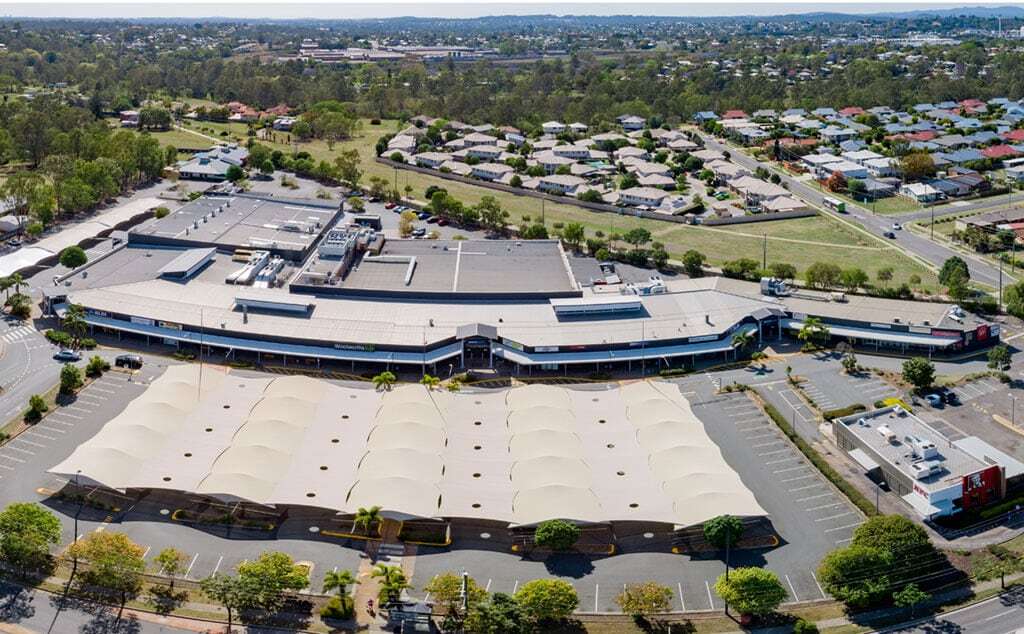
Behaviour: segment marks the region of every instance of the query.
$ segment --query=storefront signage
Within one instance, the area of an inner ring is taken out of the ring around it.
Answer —
[[[526,350],[523,344],[517,342],[502,338],[502,343],[507,347],[515,350],[522,351]],[[557,350],[557,347],[554,348]],[[537,349],[540,351],[540,348]]]
[[[333,344],[334,349],[344,350],[365,351],[372,352],[375,347],[371,344],[361,344],[337,342]]]
[[[891,329],[893,325],[889,324],[875,323],[870,323],[870,327],[872,328],[879,329]]]
[[[161,321],[157,324],[163,328],[181,331],[183,329],[181,325],[171,322]]]
[[[909,332],[913,333],[929,335],[933,332],[931,330],[929,327],[919,326],[909,326]]]
[[[941,330],[936,329],[932,329],[930,333],[934,336],[949,337],[959,337],[961,333],[957,331]]]
[[[155,325],[155,321],[151,319],[133,316],[129,318],[131,323],[139,324],[152,326]]]
[[[691,343],[697,343],[701,342],[714,341],[718,339],[718,335],[706,335],[704,336],[691,337],[688,341]]]
[[[560,347],[556,346],[536,346],[534,349],[535,352],[558,352]],[[517,349],[523,349],[521,347]]]

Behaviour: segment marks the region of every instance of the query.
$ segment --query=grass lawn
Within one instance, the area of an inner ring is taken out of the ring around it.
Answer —
[[[882,215],[906,213],[920,210],[924,208],[918,203],[902,196],[892,196],[879,199],[873,203],[867,201],[863,202],[857,201],[847,195],[831,193],[827,195],[837,196],[842,199]]]

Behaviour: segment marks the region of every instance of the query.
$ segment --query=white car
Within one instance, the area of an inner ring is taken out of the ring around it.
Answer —
[[[896,230],[896,231],[904,229],[900,223],[893,223],[891,227],[892,230]]]

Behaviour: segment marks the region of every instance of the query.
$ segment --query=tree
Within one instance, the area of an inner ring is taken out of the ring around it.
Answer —
[[[562,231],[562,238],[566,243],[572,247],[574,251],[578,251],[580,245],[583,241],[585,237],[585,231],[583,226],[581,223],[571,222],[566,224]]]
[[[1024,282],[1018,282],[1004,288],[1004,293],[1003,297],[1007,313],[1016,317],[1024,319]]]
[[[740,567],[730,572],[727,579],[725,574],[720,575],[715,585],[715,590],[723,600],[744,615],[763,616],[773,613],[787,596],[787,592],[774,572],[759,567]]]
[[[722,515],[707,520],[703,525],[703,533],[706,540],[711,544],[717,548],[722,549],[728,545],[732,547],[738,542],[744,531],[744,526],[741,520],[737,517],[729,515]]]
[[[85,310],[83,306],[79,304],[71,304],[66,311],[62,323],[65,330],[72,335],[71,348],[78,349],[81,344],[81,340],[84,336],[88,327],[85,317]]]
[[[854,267],[842,271],[840,275],[840,282],[843,287],[849,291],[854,291],[868,284],[869,278],[866,272],[859,268]]]
[[[922,590],[914,583],[909,583],[900,590],[893,594],[893,601],[896,606],[902,608],[909,608],[911,615],[911,619],[915,617],[917,606],[931,598],[930,594]]]
[[[502,593],[493,593],[488,600],[478,604],[471,609],[465,624],[467,631],[477,634],[521,634],[525,631],[522,610],[516,600],[512,596]]]
[[[808,316],[804,321],[803,325],[797,335],[798,339],[806,344],[813,344],[824,345],[828,340],[830,336],[830,331],[819,318]]]
[[[290,590],[295,592],[308,586],[308,572],[306,568],[295,564],[289,555],[279,552],[264,552],[255,560],[244,562],[237,567],[239,579],[248,590],[248,607],[257,607],[270,612],[278,610],[283,602],[283,593]]]
[[[229,182],[236,183],[245,178],[245,173],[242,168],[236,165],[230,165],[226,172],[226,177]]]
[[[158,553],[154,560],[160,567],[160,572],[170,578],[170,588],[173,590],[175,579],[184,569],[187,558],[184,553],[174,548],[165,548]]]
[[[351,210],[356,213],[363,213],[365,210],[365,204],[362,198],[356,196],[352,196],[347,199],[347,203]]]
[[[59,519],[51,512],[34,503],[12,503],[0,513],[0,558],[14,569],[27,571],[42,568],[50,561],[50,548],[58,544],[61,536],[61,525]]]
[[[403,211],[400,216],[399,225],[399,232],[401,237],[406,238],[410,236],[414,228],[414,224],[417,218],[416,214],[411,211]]]
[[[654,582],[629,584],[616,596],[615,601],[624,612],[634,617],[645,617],[655,614],[668,612],[671,608],[673,594],[671,588]]]
[[[892,561],[887,553],[880,549],[869,546],[856,545],[830,551],[823,559],[818,569],[817,577],[823,588],[830,595],[854,608],[862,608],[877,602],[886,596],[889,585],[888,571]]]
[[[120,595],[122,607],[141,587],[141,576],[145,571],[144,549],[130,540],[127,536],[121,533],[107,531],[90,533],[70,546],[66,552],[66,557],[85,561],[89,565],[79,570],[76,581],[80,588],[98,588]]]
[[[695,250],[691,249],[684,253],[681,260],[684,272],[691,278],[703,277],[703,267],[706,259],[703,254]]]
[[[41,418],[42,414],[48,410],[48,406],[44,398],[38,394],[32,394],[29,399],[29,408],[24,417],[26,421],[32,422],[37,421]]]
[[[334,166],[337,172],[338,178],[341,182],[351,188],[357,187],[362,175],[360,168],[361,159],[357,149],[341,150],[334,160]]]
[[[61,368],[60,375],[60,392],[65,395],[70,394],[82,386],[83,382],[82,371],[75,365],[68,363]]]
[[[902,557],[909,561],[917,559],[922,552],[931,553],[936,552],[925,530],[918,524],[900,515],[882,515],[869,518],[854,531],[852,545],[878,548],[897,560]]]
[[[519,587],[514,596],[525,617],[533,622],[556,621],[567,619],[577,607],[579,602],[577,593],[570,583],[562,579],[536,579],[526,583]]]
[[[876,279],[883,284],[884,287],[887,283],[893,279],[894,271],[892,267],[883,267],[878,270],[876,274]]]
[[[508,212],[503,210],[498,200],[494,197],[489,195],[484,195],[476,206],[476,210],[479,216],[479,219],[484,228],[495,233],[502,233],[505,229],[508,216]]]
[[[636,250],[640,249],[643,245],[651,241],[651,232],[645,228],[638,227],[628,230],[623,236],[623,240],[629,244],[633,245],[634,249]]]
[[[966,280],[970,279],[968,266],[964,260],[958,256],[953,256],[945,260],[938,275],[939,282],[945,286],[949,286],[955,278],[960,277]]]
[[[925,358],[921,357],[915,357],[903,362],[902,367],[902,376],[904,380],[914,386],[918,392],[925,390],[932,386],[935,376],[935,366]]]
[[[378,578],[380,587],[378,595],[378,600],[381,605],[385,605],[396,602],[400,599],[402,591],[412,587],[400,566],[378,563],[371,573],[371,577]]]
[[[467,612],[463,610],[462,575],[451,572],[445,572],[434,577],[423,589],[429,594],[432,601],[440,610],[442,614],[453,616],[460,621],[466,618]],[[470,611],[487,599],[487,592],[471,577],[467,576],[466,583],[467,591],[465,597],[466,603]]]
[[[827,289],[834,288],[839,284],[841,277],[841,270],[839,266],[830,262],[813,262],[807,269],[803,275],[808,286],[818,289]]]
[[[581,534],[581,528],[574,523],[559,519],[543,521],[535,528],[534,541],[537,546],[547,548],[558,551],[567,550],[577,542]]]
[[[755,260],[748,258],[740,258],[740,259],[729,261],[724,264],[722,268],[723,275],[736,279],[756,279],[759,267],[759,263]]]
[[[227,575],[223,573],[216,573],[200,581],[200,587],[204,594],[224,607],[227,611],[228,623],[228,631],[233,633],[233,616],[236,611],[249,606],[249,589],[246,583],[240,577]]]
[[[844,370],[847,374],[854,374],[858,368],[858,361],[854,353],[851,351],[843,356],[841,363]]]
[[[441,381],[440,377],[433,376],[428,374],[426,374],[421,378],[420,383],[425,386],[429,389],[434,389],[440,385]]]
[[[394,373],[388,371],[384,371],[374,376],[372,380],[375,388],[379,390],[390,391],[394,385],[397,379]]]
[[[323,592],[327,593],[333,590],[337,590],[338,596],[346,596],[348,593],[348,587],[359,583],[355,576],[349,570],[331,571],[326,573],[323,582]]]
[[[847,181],[842,172],[834,171],[826,181],[825,185],[828,190],[832,192],[841,192],[847,190]]]
[[[797,272],[796,268],[792,264],[781,262],[776,262],[769,265],[769,271],[772,276],[781,280],[786,280],[790,281],[796,278]]]
[[[88,362],[85,371],[85,375],[89,377],[99,377],[105,372],[110,369],[110,363],[98,355],[93,355]]]
[[[754,343],[754,338],[750,333],[742,331],[733,335],[731,339],[731,345],[736,350],[737,354],[744,351]]]
[[[381,521],[381,506],[372,506],[368,508],[364,507],[358,508],[353,520],[353,527],[357,529],[361,528],[364,533],[368,534],[371,526],[375,525]]]
[[[999,344],[988,351],[988,367],[991,369],[1002,369],[1008,366],[1010,363],[1011,356],[1008,347],[1004,344]]]
[[[927,152],[912,152],[903,156],[899,163],[899,169],[902,173],[904,180],[909,182],[918,181],[933,177],[936,173],[936,167],[932,158]]]

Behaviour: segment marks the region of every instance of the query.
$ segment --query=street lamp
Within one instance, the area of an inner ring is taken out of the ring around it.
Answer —
[[[880,481],[882,482],[877,483],[876,490],[876,514],[879,513],[879,502],[880,492],[885,485],[885,481]]]
[[[1012,395],[1010,396],[1011,402],[1011,427],[1015,427],[1015,406],[1016,398]]]

